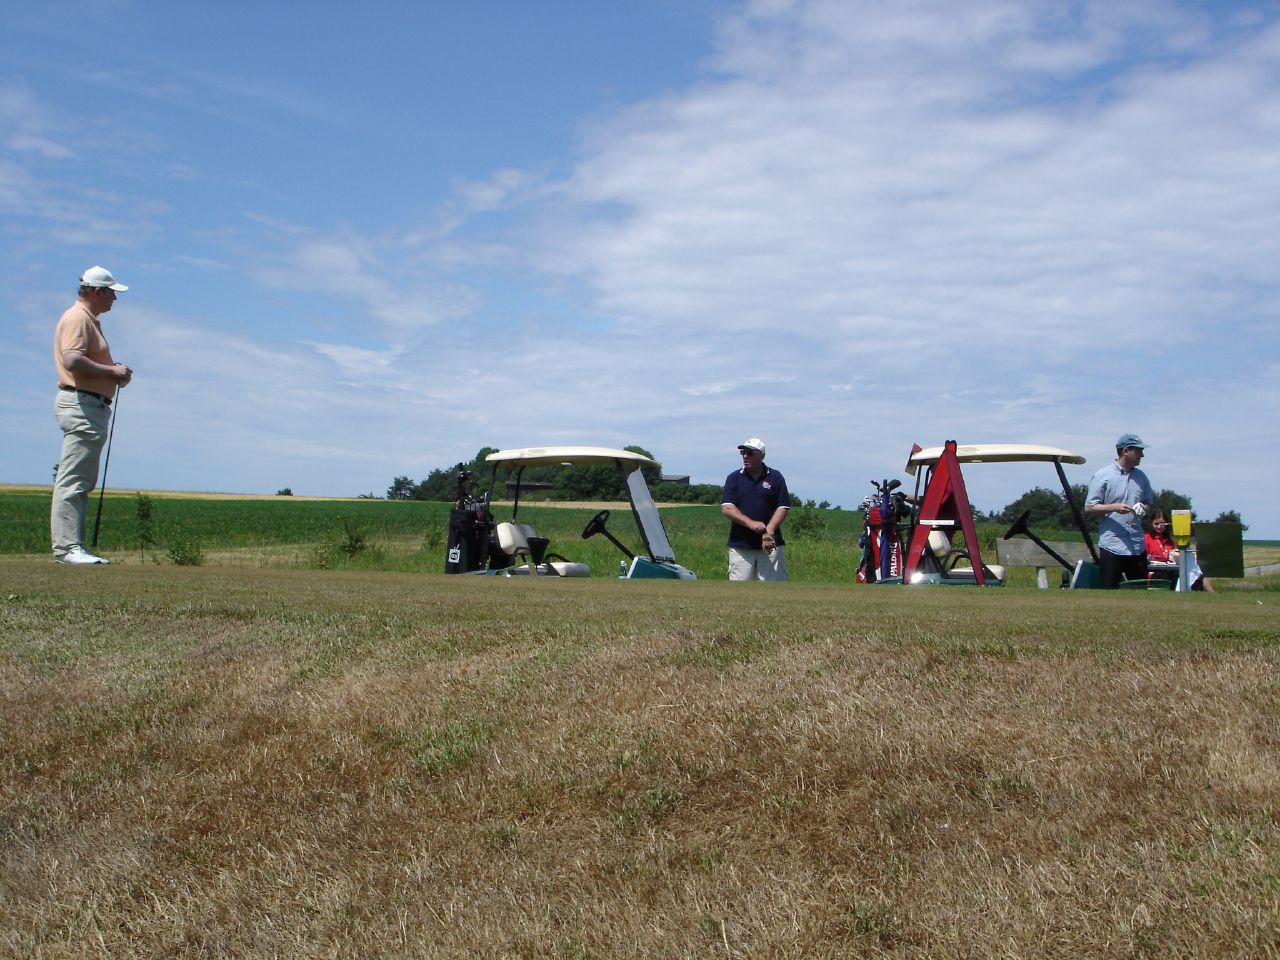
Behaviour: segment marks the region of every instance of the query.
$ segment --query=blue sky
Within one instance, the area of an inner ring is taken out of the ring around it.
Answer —
[[[899,476],[912,443],[1041,442],[1088,457],[1068,474],[1077,483],[1112,457],[1115,437],[1134,430],[1152,445],[1145,466],[1155,485],[1189,494],[1202,518],[1239,509],[1255,537],[1280,537],[1274,477],[1280,474],[1280,2],[924,2],[661,0],[638,2],[159,3],[123,1],[16,5],[0,53],[0,251],[9,281],[0,289],[2,482],[47,482],[60,445],[52,413],[51,329],[86,266],[102,263],[131,287],[104,321],[115,355],[137,371],[121,400],[109,481],[112,488],[355,495],[471,457],[478,448],[569,442],[645,446],[671,471],[718,483],[735,464],[737,441],[760,435],[796,495],[856,507],[877,477]],[[1055,486],[1051,470],[983,466],[966,474],[975,506],[997,509],[1034,485]]]

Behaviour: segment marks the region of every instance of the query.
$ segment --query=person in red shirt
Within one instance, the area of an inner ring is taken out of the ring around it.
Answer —
[[[1172,563],[1177,562],[1177,547],[1171,535],[1170,523],[1163,510],[1157,509],[1153,512],[1144,540],[1149,560],[1162,563]]]
[[[1148,560],[1157,563],[1177,563],[1179,558],[1179,549],[1172,537],[1169,518],[1162,509],[1156,508],[1152,514],[1144,539]],[[1191,564],[1190,576],[1192,581],[1192,590],[1215,592],[1208,578],[1204,577],[1193,553],[1189,559]]]

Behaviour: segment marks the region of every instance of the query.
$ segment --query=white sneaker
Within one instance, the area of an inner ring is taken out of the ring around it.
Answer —
[[[109,564],[109,560],[88,553],[81,547],[77,546],[70,549],[67,553],[55,558],[55,562],[66,564],[82,565],[103,564]]]

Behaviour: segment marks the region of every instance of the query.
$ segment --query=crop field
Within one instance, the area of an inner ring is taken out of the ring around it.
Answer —
[[[0,955],[37,958],[835,957],[1277,957],[1280,953],[1280,650],[1276,575],[1219,595],[756,584],[490,579],[407,573],[140,563],[76,569],[11,554],[0,563]]]

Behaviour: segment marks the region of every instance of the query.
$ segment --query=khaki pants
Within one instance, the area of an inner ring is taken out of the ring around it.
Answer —
[[[101,456],[107,438],[110,419],[110,406],[95,397],[76,392],[59,390],[55,403],[55,416],[64,434],[61,458],[53,488],[51,511],[52,550],[55,557],[60,557],[74,547],[83,545],[90,494],[96,486]]]
[[[769,552],[759,549],[728,547],[728,564],[730,581],[784,581],[788,579],[784,556],[784,548],[780,546]]]

